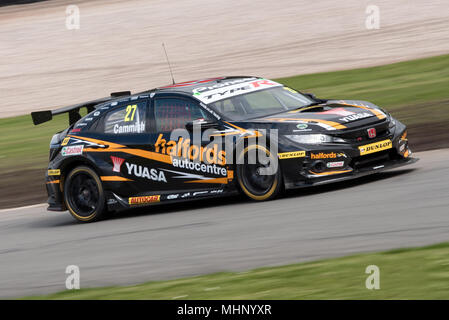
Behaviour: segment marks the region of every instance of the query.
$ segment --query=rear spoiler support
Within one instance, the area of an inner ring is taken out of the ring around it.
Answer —
[[[111,96],[73,105],[65,107],[60,108],[55,110],[51,110],[32,112],[31,114],[34,125],[38,125],[52,120],[53,116],[61,114],[68,113],[69,115],[69,124],[70,126],[82,118],[79,112],[81,108],[86,108],[88,113],[92,112],[98,104],[113,100],[117,98],[117,97],[130,95],[132,93],[129,91],[124,91],[122,92],[117,92],[111,93]]]

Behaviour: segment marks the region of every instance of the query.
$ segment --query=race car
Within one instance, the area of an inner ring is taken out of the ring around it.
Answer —
[[[242,193],[254,201],[272,200],[287,189],[300,188],[351,179],[416,162],[408,145],[406,126],[379,107],[367,101],[320,99],[309,93],[303,93],[274,81],[259,77],[240,76],[214,78],[178,83],[134,94],[128,91],[113,93],[107,97],[51,111],[32,112],[32,118],[35,125],[51,120],[55,114],[69,113],[69,127],[53,136],[50,143],[50,158],[46,177],[49,211],[69,211],[73,217],[82,222],[92,222],[108,216],[109,212],[144,206]],[[79,115],[82,108],[87,108],[87,116]]]

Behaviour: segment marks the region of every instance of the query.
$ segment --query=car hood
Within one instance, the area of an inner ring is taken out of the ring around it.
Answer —
[[[295,131],[329,131],[351,129],[372,124],[383,121],[387,118],[387,114],[374,104],[365,101],[351,100],[329,100],[326,102],[318,105],[259,118],[250,120],[245,122],[264,124],[270,123],[280,127],[285,127],[284,124]]]

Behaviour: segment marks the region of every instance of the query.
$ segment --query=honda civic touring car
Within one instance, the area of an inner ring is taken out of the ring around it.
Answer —
[[[106,217],[109,212],[158,204],[230,195],[241,193],[253,200],[260,201],[273,199],[287,189],[301,188],[350,179],[417,162],[409,147],[405,125],[395,119],[386,111],[372,103],[364,101],[320,99],[311,94],[298,91],[271,80],[258,77],[242,76],[238,77],[222,77],[178,83],[134,94],[128,91],[113,93],[107,97],[54,110],[32,112],[32,118],[35,125],[52,120],[55,115],[67,113],[69,117],[69,127],[51,137],[49,163],[46,177],[49,211],[69,211],[78,221],[91,222]],[[80,111],[87,108],[87,115],[81,116]]]

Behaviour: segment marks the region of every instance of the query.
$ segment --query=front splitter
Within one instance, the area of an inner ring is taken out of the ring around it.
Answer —
[[[319,176],[309,175],[304,181],[300,181],[287,184],[286,189],[302,188],[320,185],[337,182],[354,179],[365,176],[400,167],[412,164],[417,162],[420,158],[413,158],[411,157],[400,160],[391,160],[384,163],[381,168],[379,165],[356,170],[346,173],[335,174],[333,175]]]

